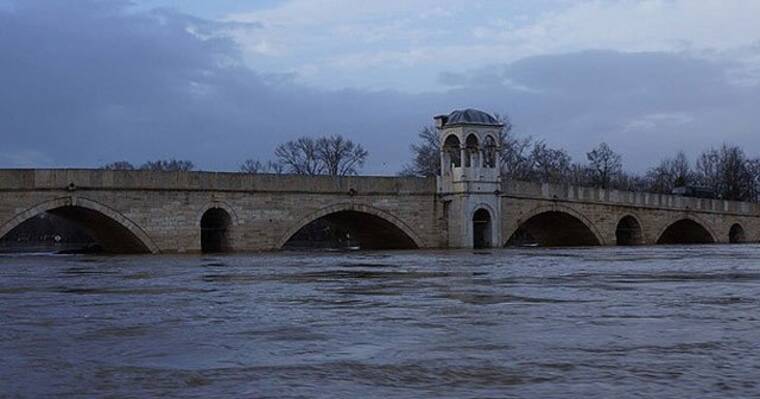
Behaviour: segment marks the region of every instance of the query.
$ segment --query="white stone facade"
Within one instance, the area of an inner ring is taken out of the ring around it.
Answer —
[[[469,110],[452,112],[449,116],[440,116],[435,118],[441,145],[441,175],[438,179],[438,192],[444,204],[444,218],[448,226],[448,247],[453,248],[488,248],[501,246],[501,206],[500,193],[501,183],[498,139],[502,125],[491,116],[480,111]]]

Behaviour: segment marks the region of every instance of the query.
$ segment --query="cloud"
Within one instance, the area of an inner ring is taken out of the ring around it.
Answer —
[[[0,12],[0,48],[4,49],[0,64],[0,127],[3,138],[1,166],[18,166],[20,154],[42,154],[40,166],[96,166],[122,158],[137,163],[150,159],[168,157],[190,158],[203,168],[234,170],[246,157],[268,158],[277,144],[297,136],[340,133],[354,138],[373,150],[368,173],[395,173],[405,156],[409,138],[415,134],[418,125],[427,122],[435,106],[421,97],[388,92],[367,92],[352,90],[325,92],[293,84],[286,74],[271,75],[256,72],[244,65],[238,44],[222,34],[229,26],[169,11],[133,12],[127,3],[84,1],[64,4],[33,0],[16,1],[14,10]],[[398,146],[385,146],[389,142],[399,142]]]
[[[633,119],[624,124],[623,128],[623,132],[631,132],[633,133],[642,131],[660,129],[664,127],[669,129],[676,128],[680,129],[694,121],[694,117],[688,113],[682,112],[675,112],[673,113],[656,113],[640,116]]]
[[[760,143],[755,127],[760,125],[760,115],[752,111],[752,105],[760,100],[760,87],[736,85],[730,77],[733,62],[721,62],[688,55],[657,52],[627,53],[611,51],[585,51],[573,53],[530,57],[505,65],[491,67],[465,75],[460,74],[448,78],[459,85],[448,94],[492,107],[502,103],[503,110],[511,115],[518,129],[570,150],[576,159],[582,160],[585,152],[601,141],[605,141],[623,154],[626,166],[635,170],[643,170],[660,159],[682,149],[693,155],[709,146],[730,142],[744,146],[753,157],[760,155],[755,149]]]
[[[760,40],[760,27],[754,16],[760,14],[760,2],[713,0],[566,0],[519,2],[488,0],[401,0],[377,1],[335,0],[315,2],[310,0],[286,0],[270,8],[228,15],[227,20],[258,23],[262,29],[236,31],[234,37],[242,45],[248,64],[259,70],[272,71],[285,70],[296,73],[297,81],[323,88],[367,87],[378,89],[397,89],[412,92],[443,90],[436,78],[442,72],[462,72],[494,64],[510,63],[528,57],[595,50],[607,50],[636,53],[645,52],[683,53],[695,57],[735,61],[736,82],[755,84],[760,81],[760,57],[756,47]]]
[[[394,45],[375,55],[370,71],[344,75],[354,88],[317,88],[284,69],[251,68],[250,57],[272,58],[246,53],[235,34],[241,30],[264,31],[282,22],[277,16],[230,22],[209,21],[172,11],[134,11],[129,4],[88,0],[63,4],[38,0],[18,0],[12,8],[0,9],[0,49],[0,133],[4,139],[0,151],[0,167],[27,166],[91,167],[121,159],[139,163],[151,159],[169,157],[188,158],[204,169],[233,170],[246,158],[268,159],[277,143],[303,135],[343,134],[366,146],[371,154],[365,173],[394,174],[409,157],[408,149],[420,127],[431,122],[431,116],[457,108],[474,107],[510,115],[518,131],[567,148],[578,161],[592,147],[605,140],[624,155],[626,166],[639,171],[680,149],[692,153],[725,141],[744,145],[751,154],[760,144],[755,128],[760,122],[755,106],[760,100],[757,86],[737,78],[751,74],[739,73],[737,58],[706,57],[692,52],[640,51],[574,51],[521,57],[462,70],[456,59],[490,49],[458,43],[433,51],[442,69],[438,72],[427,67],[427,56],[420,58],[418,70],[397,62],[405,79],[431,80],[439,90],[414,94],[391,90],[361,90],[365,74],[391,88],[395,79],[383,63],[393,62]],[[438,2],[428,19],[445,19],[457,11],[452,2]],[[404,32],[384,32],[357,39],[360,44],[396,35]],[[332,54],[330,38],[325,42],[314,40],[315,51]],[[348,10],[338,17],[323,10],[313,10],[321,18],[344,18],[346,14],[365,11]],[[331,57],[325,56],[310,78],[318,79]],[[390,5],[389,14],[404,9],[400,1]],[[371,1],[365,19],[377,18]],[[535,15],[520,24],[535,24]],[[326,10],[343,2],[325,3]],[[333,60],[349,53],[336,52]],[[361,65],[344,66],[362,70]]]

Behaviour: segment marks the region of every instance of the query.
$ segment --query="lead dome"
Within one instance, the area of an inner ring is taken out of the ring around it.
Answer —
[[[490,126],[494,126],[498,127],[502,125],[495,117],[488,113],[475,109],[467,109],[463,110],[457,110],[453,111],[448,115],[437,116],[435,119],[439,120],[440,127],[450,127],[458,125],[469,125]]]

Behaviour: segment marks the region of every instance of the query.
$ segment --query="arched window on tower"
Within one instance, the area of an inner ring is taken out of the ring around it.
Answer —
[[[497,167],[496,162],[497,164],[497,146],[495,141],[493,137],[489,135],[485,138],[484,161],[484,166],[488,168],[493,168]]]
[[[449,135],[445,140],[443,148],[443,153],[445,165],[449,165],[455,167],[461,167],[462,164],[461,159],[461,145],[458,137],[454,135]]]
[[[479,142],[477,137],[475,134],[471,134],[466,138],[465,167],[480,167],[480,155]]]

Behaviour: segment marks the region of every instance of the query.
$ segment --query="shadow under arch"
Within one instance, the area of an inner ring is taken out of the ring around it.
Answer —
[[[327,229],[331,229],[330,234],[335,233],[339,235],[338,239],[346,241],[344,247],[353,246],[358,246],[362,249],[415,249],[424,247],[423,242],[415,232],[400,219],[385,211],[367,205],[351,203],[347,204],[337,204],[319,210],[301,219],[283,235],[277,243],[277,248],[281,249],[290,247],[294,248],[303,247],[311,248],[311,246],[301,244],[307,244],[310,226]]]
[[[207,210],[203,215],[200,222],[201,236],[201,249],[202,253],[220,253],[232,251],[232,242],[231,238],[232,222],[232,216],[223,208],[214,207]]]
[[[478,249],[490,248],[492,245],[491,241],[492,231],[492,218],[490,210],[480,206],[473,214],[472,218],[471,218],[473,226],[473,248]]]
[[[229,203],[222,201],[213,201],[206,203],[203,207],[199,208],[196,214],[196,220],[199,225],[204,214],[211,209],[218,208],[223,210],[229,214],[231,218],[231,222],[234,226],[239,224],[239,217],[237,213],[233,207]]]
[[[706,223],[693,216],[690,215],[681,217],[668,223],[660,232],[656,244],[661,245],[705,244],[712,244],[717,242],[716,236]]]
[[[102,248],[105,252],[122,254],[143,253],[159,253],[160,249],[145,232],[142,228],[129,219],[110,207],[89,199],[70,196],[72,197],[61,197],[38,204],[16,215],[0,227],[0,239],[25,222],[43,213],[50,213],[59,216],[84,228],[88,233]]]
[[[743,227],[740,223],[736,223],[731,226],[729,233],[729,242],[733,244],[739,244],[748,242],[747,240],[746,233]]]
[[[453,134],[449,134],[443,141],[443,147],[442,151],[444,158],[447,162],[455,167],[462,167],[461,150],[461,143],[457,135]],[[447,167],[450,165],[446,165]]]
[[[641,245],[644,243],[643,234],[643,229],[641,223],[637,217],[631,214],[625,214],[619,221],[617,225],[615,234],[616,236],[616,244],[619,246],[628,246]]]
[[[479,139],[476,133],[469,133],[465,140],[465,158],[464,167],[475,167],[479,166],[480,158],[480,144]]]
[[[509,235],[505,246],[516,246],[525,245],[551,247],[598,246],[603,245],[604,241],[598,230],[587,218],[570,208],[558,205],[544,207],[540,207],[531,211]]]
[[[202,253],[218,253],[233,252],[235,244],[235,226],[239,225],[239,218],[233,207],[227,203],[222,201],[213,201],[208,203],[198,211],[197,221],[197,225],[200,229],[200,241]]]

